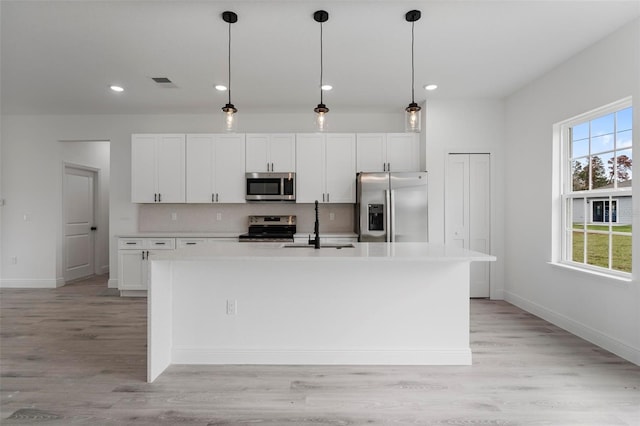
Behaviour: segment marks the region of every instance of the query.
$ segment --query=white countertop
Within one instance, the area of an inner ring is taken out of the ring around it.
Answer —
[[[144,232],[138,233],[134,232],[119,235],[116,237],[121,238],[236,238],[242,233],[238,232],[214,232],[210,233],[204,232]]]
[[[322,248],[318,250],[303,244],[295,244],[300,247],[285,248],[283,243],[228,243],[212,244],[206,247],[189,247],[153,254],[149,259],[156,260],[203,261],[210,260],[289,260],[294,259],[317,260],[339,260],[416,261],[435,262],[448,261],[496,261],[494,256],[450,246],[425,243],[354,243],[354,248]]]
[[[118,238],[236,238],[241,234],[247,233],[245,232],[213,232],[209,233],[205,232],[153,232],[129,233],[117,235]],[[354,233],[322,233],[320,238],[357,238],[358,235]],[[308,233],[300,232],[295,234],[294,238],[305,238],[309,235],[313,235],[312,231]]]

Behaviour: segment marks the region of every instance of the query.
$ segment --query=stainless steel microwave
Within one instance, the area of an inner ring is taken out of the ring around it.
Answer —
[[[259,172],[254,173],[246,173],[246,201],[295,201],[296,197],[296,192],[295,173]]]

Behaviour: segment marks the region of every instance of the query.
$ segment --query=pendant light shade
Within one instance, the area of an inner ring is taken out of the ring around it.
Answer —
[[[320,23],[320,95],[320,103],[313,109],[316,114],[316,118],[315,122],[317,131],[326,131],[326,115],[329,111],[329,109],[323,102],[323,47],[323,23],[329,19],[329,13],[323,10],[317,10],[313,16],[315,21]]]
[[[420,19],[422,13],[418,10],[411,10],[405,14],[405,20],[411,23],[411,102],[405,109],[405,131],[410,132],[421,132],[421,112],[420,114],[421,107],[415,102],[414,95],[414,48],[414,25],[416,21]]]
[[[232,132],[237,130],[237,116],[235,115],[238,111],[231,101],[231,24],[237,22],[238,18],[236,13],[229,11],[222,12],[222,19],[229,24],[228,33],[228,83],[227,87],[228,93],[228,103],[222,108],[223,114],[223,127],[225,131]]]

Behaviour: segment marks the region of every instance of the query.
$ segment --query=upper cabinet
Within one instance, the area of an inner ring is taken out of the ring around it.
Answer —
[[[245,203],[244,193],[245,189],[245,173],[244,169],[245,157],[245,134],[188,134],[186,142],[186,203]]]
[[[295,134],[246,134],[246,172],[291,172],[296,169]]]
[[[419,134],[413,133],[362,133],[357,135],[357,163],[356,168],[358,172],[383,172],[420,171],[420,157]]]
[[[133,203],[185,203],[185,134],[133,134],[132,139],[132,169],[131,180],[132,188],[131,197]]]
[[[296,197],[298,203],[311,203],[316,200],[326,203],[355,203],[356,153],[356,139],[354,134],[339,134],[297,134],[296,139]]]

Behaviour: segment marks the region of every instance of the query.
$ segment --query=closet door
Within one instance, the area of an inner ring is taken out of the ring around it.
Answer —
[[[471,154],[469,158],[469,249],[487,254],[491,254],[490,237],[490,154]],[[490,262],[471,262],[471,297],[490,297]]]
[[[490,154],[449,154],[447,164],[445,187],[445,238],[447,244],[489,254],[491,250],[490,239]],[[490,296],[490,264],[485,262],[472,262],[471,266],[470,287],[470,297],[485,298]]]

